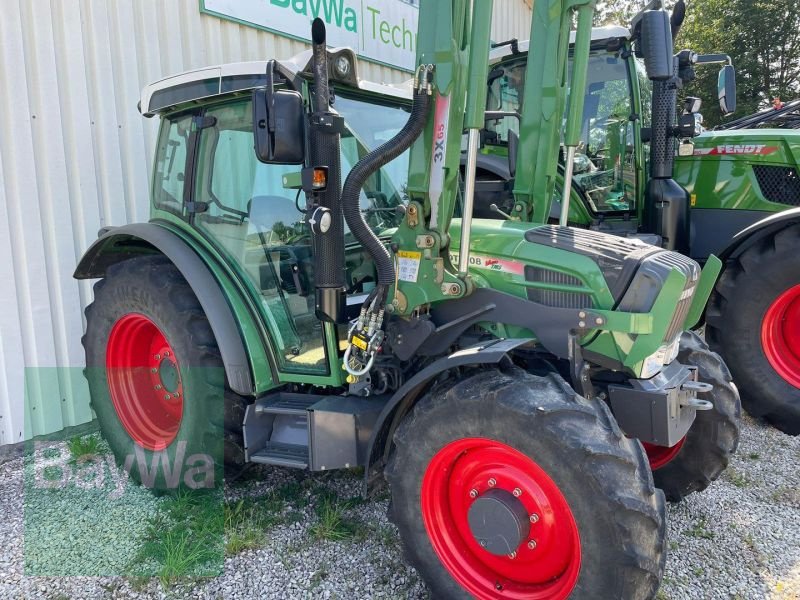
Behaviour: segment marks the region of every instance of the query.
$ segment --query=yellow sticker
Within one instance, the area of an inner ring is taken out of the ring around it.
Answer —
[[[364,340],[356,336],[354,336],[352,340],[353,345],[357,346],[357,347],[363,351],[367,350],[368,345],[367,341]]]
[[[690,197],[690,202],[692,207],[694,207],[696,204],[697,198],[696,194],[691,194]]]
[[[417,281],[422,254],[421,252],[409,251],[400,251],[398,254],[398,280],[415,283]]]

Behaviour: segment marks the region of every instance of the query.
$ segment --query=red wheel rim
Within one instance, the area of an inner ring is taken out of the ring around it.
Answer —
[[[685,442],[685,437],[672,447],[660,446],[644,442],[642,444],[647,455],[651,470],[654,471],[663,467],[669,463],[677,456]]]
[[[166,448],[175,438],[180,427],[183,410],[183,391],[178,362],[173,349],[159,328],[144,315],[132,313],[121,317],[113,326],[109,336],[106,353],[107,378],[111,399],[121,424],[133,440],[144,448],[157,451]]]
[[[782,293],[768,308],[762,322],[761,334],[762,348],[769,362],[773,368],[786,382],[795,387],[800,388],[800,285],[796,285]]]
[[[465,438],[446,445],[431,460],[424,476],[421,489],[421,505],[424,524],[435,551],[453,578],[470,593],[481,599],[506,598],[535,600],[567,598],[574,587],[580,571],[581,551],[577,525],[567,502],[557,485],[534,460],[506,444],[482,438]],[[492,488],[512,493],[530,516],[530,530],[516,551],[516,556],[498,556],[481,547],[471,532],[468,521],[468,511],[471,503]]]

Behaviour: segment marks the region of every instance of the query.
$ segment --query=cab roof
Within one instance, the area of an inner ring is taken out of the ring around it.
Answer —
[[[621,26],[605,26],[593,28],[592,33],[591,41],[596,42],[615,39],[631,39],[631,34],[629,29]],[[505,45],[494,49],[490,52],[490,64],[496,63],[505,58],[513,55],[512,49],[509,45]],[[529,40],[518,42],[517,47],[520,54],[528,52],[529,46]],[[575,37],[574,30],[570,35],[570,43],[574,43]]]
[[[268,60],[230,63],[188,71],[161,79],[144,87],[141,94],[139,110],[146,118],[165,112],[178,105],[241,91],[245,91],[266,85],[266,73]],[[357,87],[349,83],[343,84],[352,89],[356,89],[395,97],[399,99],[410,100],[412,96],[411,79],[401,84],[380,84],[360,79],[357,75],[357,61],[353,52],[347,48],[333,48],[328,51],[330,56],[345,52],[349,53],[354,59],[353,66]],[[277,61],[284,71],[294,77],[306,71],[311,59],[311,50],[309,49],[289,59]]]

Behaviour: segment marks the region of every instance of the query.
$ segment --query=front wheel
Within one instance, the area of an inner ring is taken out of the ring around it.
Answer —
[[[665,556],[665,507],[662,493],[655,489],[644,453],[636,441],[625,438],[605,405],[578,397],[559,376],[537,377],[516,369],[512,374],[491,370],[434,389],[422,398],[394,435],[395,448],[386,471],[392,494],[390,518],[399,528],[407,557],[437,597],[494,599],[647,598],[654,596],[663,572]]]
[[[686,436],[678,444],[669,448],[644,443],[656,486],[663,490],[668,500],[679,501],[689,494],[705,490],[726,468],[732,455],[738,447],[741,406],[738,391],[726,366],[719,355],[711,351],[703,340],[696,333],[687,331],[682,334],[678,359],[681,364],[697,367],[700,381],[714,385],[712,391],[702,395],[713,404],[713,409],[697,412],[695,420]]]

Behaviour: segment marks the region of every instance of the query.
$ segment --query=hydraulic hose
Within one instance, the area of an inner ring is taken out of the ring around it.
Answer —
[[[378,277],[377,286],[388,286],[394,284],[395,274],[393,259],[381,241],[368,225],[360,208],[359,198],[362,189],[368,178],[386,164],[407,150],[423,131],[427,120],[430,103],[430,92],[426,81],[422,81],[414,93],[411,115],[405,125],[394,137],[366,155],[354,166],[348,175],[342,190],[342,210],[348,226],[355,237],[359,241],[375,262]],[[385,301],[385,291],[383,297],[380,301]]]

